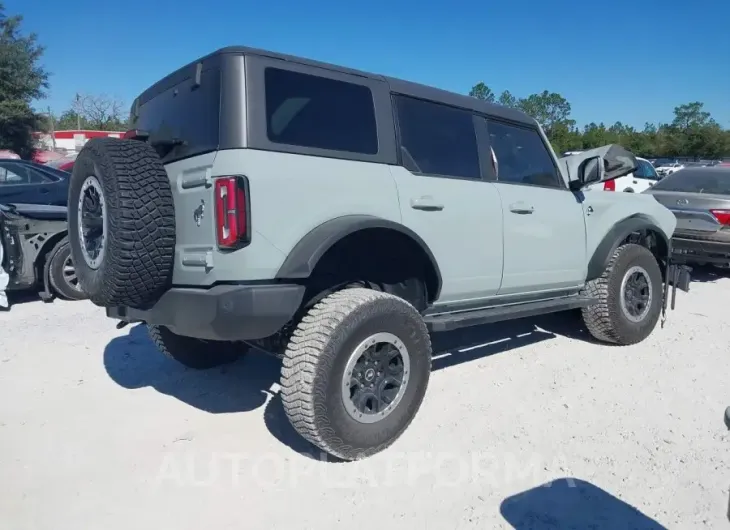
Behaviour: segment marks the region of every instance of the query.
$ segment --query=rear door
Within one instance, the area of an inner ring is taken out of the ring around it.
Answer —
[[[403,224],[421,236],[435,256],[441,270],[443,285],[439,302],[458,302],[487,298],[496,294],[500,286],[503,266],[502,231],[502,208],[500,198],[492,182],[487,179],[484,164],[489,162],[489,157],[480,157],[475,126],[479,119],[466,110],[396,94],[394,99],[398,124],[401,165],[390,167],[397,186]]]
[[[583,205],[578,196],[569,190],[558,169],[556,162],[542,135],[536,127],[490,119],[488,120],[489,140],[496,158],[497,179],[495,183],[503,204],[504,246],[504,273],[499,295],[524,294],[574,289],[582,285],[586,275],[586,232]]]

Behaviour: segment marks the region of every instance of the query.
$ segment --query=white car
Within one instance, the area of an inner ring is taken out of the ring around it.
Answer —
[[[650,188],[661,178],[650,162],[645,159],[637,157],[638,166],[636,170],[628,175],[584,188],[590,191],[601,190],[634,193],[640,193]]]
[[[666,176],[671,174],[682,169],[684,169],[684,165],[678,162],[671,162],[665,163],[657,166],[656,171],[660,176]]]

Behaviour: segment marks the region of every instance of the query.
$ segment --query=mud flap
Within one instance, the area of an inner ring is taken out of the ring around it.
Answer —
[[[667,258],[664,276],[664,282],[662,302],[662,315],[661,326],[663,329],[666,319],[666,311],[669,300],[671,296],[670,309],[675,310],[676,294],[677,288],[688,293],[690,289],[691,273],[691,267],[683,264],[674,262],[672,256],[672,250],[670,244],[669,254]]]

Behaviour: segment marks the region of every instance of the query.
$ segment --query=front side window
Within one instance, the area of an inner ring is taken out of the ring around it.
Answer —
[[[488,125],[491,145],[496,156],[497,166],[497,181],[551,187],[563,187],[560,175],[542,139],[536,130],[509,124],[488,119]]]
[[[477,179],[481,178],[478,149],[472,114],[467,111],[405,96],[395,96],[400,134],[401,151],[404,167],[415,173],[461,177]]]
[[[275,143],[337,151],[374,155],[378,153],[378,139],[374,105],[372,93],[368,87],[323,77],[274,68],[265,68],[265,101],[268,139]]]

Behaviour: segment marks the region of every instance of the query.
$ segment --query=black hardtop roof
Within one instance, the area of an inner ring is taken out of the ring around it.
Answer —
[[[261,56],[344,73],[387,82],[393,92],[433,101],[478,112],[532,125],[536,123],[533,118],[519,110],[488,102],[469,96],[463,95],[429,86],[399,79],[299,57],[243,46],[228,46],[202,57],[180,68],[154,84],[137,97],[134,104],[140,105],[182,81],[195,75],[195,68],[198,63],[202,63],[205,70],[208,63],[215,63],[225,54]]]

